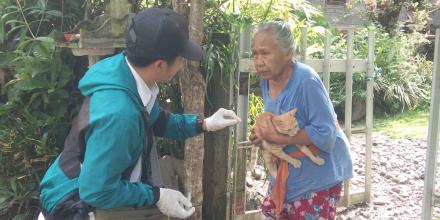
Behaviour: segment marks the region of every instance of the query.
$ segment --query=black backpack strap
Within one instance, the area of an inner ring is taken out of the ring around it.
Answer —
[[[43,214],[46,220],[88,220],[89,218],[88,212],[94,211],[92,207],[88,205],[80,199],[78,189],[65,196],[60,202],[58,202],[51,214],[48,214],[47,210],[43,210]]]

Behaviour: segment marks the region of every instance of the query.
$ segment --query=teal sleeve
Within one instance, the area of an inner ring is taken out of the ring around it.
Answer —
[[[175,140],[183,140],[187,138],[195,136],[202,132],[202,126],[201,122],[202,118],[195,114],[175,114],[161,108],[156,102],[150,114],[153,124],[153,128],[156,136],[166,137]]]
[[[142,151],[142,137],[138,115],[124,103],[118,102],[119,99],[124,99],[118,91],[109,92],[96,93],[91,97],[90,112],[90,127],[89,131],[86,135],[86,151],[79,178],[79,190],[80,198],[88,204],[94,207],[105,209],[125,207],[139,207],[154,204],[158,196],[158,189],[149,185],[142,183],[133,183],[121,179],[122,173],[132,164],[137,161]]]

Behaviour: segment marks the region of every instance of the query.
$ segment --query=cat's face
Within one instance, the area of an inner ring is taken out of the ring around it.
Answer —
[[[290,136],[294,136],[298,131],[299,130],[295,116],[296,112],[296,109],[294,109],[290,111],[281,115],[275,116],[273,117],[272,121],[276,129],[277,129],[279,133],[285,134]]]

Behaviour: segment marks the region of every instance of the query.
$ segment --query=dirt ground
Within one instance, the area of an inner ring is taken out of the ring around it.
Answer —
[[[379,220],[386,219],[407,220],[420,219],[421,214],[423,193],[427,143],[424,139],[405,138],[401,139],[393,139],[380,134],[374,133],[373,138],[372,190],[371,194],[372,198],[370,204],[359,204],[348,207],[342,207],[338,208],[338,212],[337,219],[344,220],[355,220],[372,219]],[[352,135],[350,151],[354,166],[354,177],[352,180],[351,192],[358,192],[364,190],[365,160],[365,135],[362,134]],[[247,209],[250,210],[258,208],[267,189],[267,182],[264,176],[259,181],[248,176],[248,181],[253,187],[247,187],[248,191],[247,196]],[[440,218],[440,209],[434,208],[434,217]],[[437,184],[436,191],[440,193],[440,184]],[[440,176],[437,174],[437,180]]]

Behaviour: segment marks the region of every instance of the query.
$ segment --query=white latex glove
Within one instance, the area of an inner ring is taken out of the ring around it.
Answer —
[[[223,108],[221,108],[211,116],[205,119],[205,122],[206,130],[211,131],[216,131],[224,128],[228,126],[234,125],[240,122],[241,120],[232,110],[228,110]]]
[[[159,199],[156,204],[156,205],[162,213],[170,217],[179,218],[184,219],[192,215],[196,211],[189,199],[186,198],[181,192],[171,189],[164,188],[160,188],[160,195]]]

